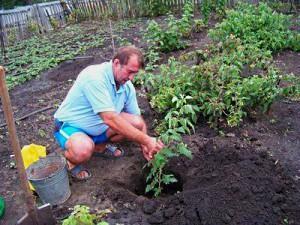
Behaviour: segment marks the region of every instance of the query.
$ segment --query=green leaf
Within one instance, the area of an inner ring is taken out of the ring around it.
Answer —
[[[188,120],[187,121],[188,125],[192,128],[193,132],[195,133],[194,125]]]
[[[178,181],[174,176],[173,174],[164,174],[162,177],[162,182],[167,185],[171,183],[176,183]]]
[[[109,225],[109,223],[105,221],[103,221],[99,223],[96,224],[99,225]]]
[[[154,160],[152,160],[152,164],[154,168],[159,168],[166,163],[166,159],[164,155],[159,153],[157,153],[154,158]]]
[[[160,153],[164,155],[168,158],[170,158],[178,155],[170,148],[165,148],[161,150]]]
[[[176,97],[175,95],[172,99],[172,103],[176,102],[177,101],[178,101],[177,95]]]
[[[175,132],[182,133],[184,134],[185,133],[185,129],[183,127],[180,127],[175,129],[177,131]]]
[[[146,193],[150,192],[152,189],[151,185],[149,183],[146,187],[145,192]]]
[[[178,153],[185,156],[190,159],[192,159],[192,155],[191,151],[187,148],[186,144],[181,143],[177,145]]]
[[[174,132],[175,133],[171,135],[170,138],[175,141],[179,141],[178,142],[182,140],[182,138],[178,133]]]

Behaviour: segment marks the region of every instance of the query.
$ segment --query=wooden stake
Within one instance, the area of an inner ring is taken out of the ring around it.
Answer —
[[[9,95],[5,80],[5,75],[4,68],[0,66],[0,91],[3,109],[8,128],[10,141],[15,157],[16,162],[19,176],[20,178],[20,183],[25,195],[25,200],[29,216],[32,220],[32,224],[39,224],[36,205],[31,191],[29,185],[23,161],[21,154],[20,146],[16,131],[15,122],[13,116],[13,114]]]
[[[113,55],[115,55],[115,47],[113,33],[111,20],[109,18],[109,23],[110,29],[111,39],[113,51]]]

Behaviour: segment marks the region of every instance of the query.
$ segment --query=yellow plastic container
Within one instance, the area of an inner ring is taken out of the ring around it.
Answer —
[[[31,144],[30,145],[26,145],[22,148],[21,153],[23,160],[25,169],[26,169],[33,163],[38,160],[42,157],[46,157],[46,147],[41,145]],[[33,186],[30,184],[31,191],[32,190],[34,190]]]

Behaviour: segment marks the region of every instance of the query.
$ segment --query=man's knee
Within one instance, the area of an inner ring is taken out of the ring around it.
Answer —
[[[93,141],[87,135],[80,133],[75,133],[69,138],[66,144],[66,148],[69,154],[68,155],[74,159],[76,161],[84,161],[90,158],[93,152],[95,145]]]

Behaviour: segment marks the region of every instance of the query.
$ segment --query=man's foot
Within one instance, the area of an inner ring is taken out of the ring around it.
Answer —
[[[110,145],[111,144],[106,144],[104,150],[100,151],[94,151],[93,155],[97,157],[115,158],[119,158],[123,156],[124,154],[124,150],[116,146]]]
[[[68,170],[70,174],[72,177],[73,178],[79,181],[81,181],[89,179],[91,177],[91,173],[85,168],[81,165],[72,165],[69,161],[68,163]]]

